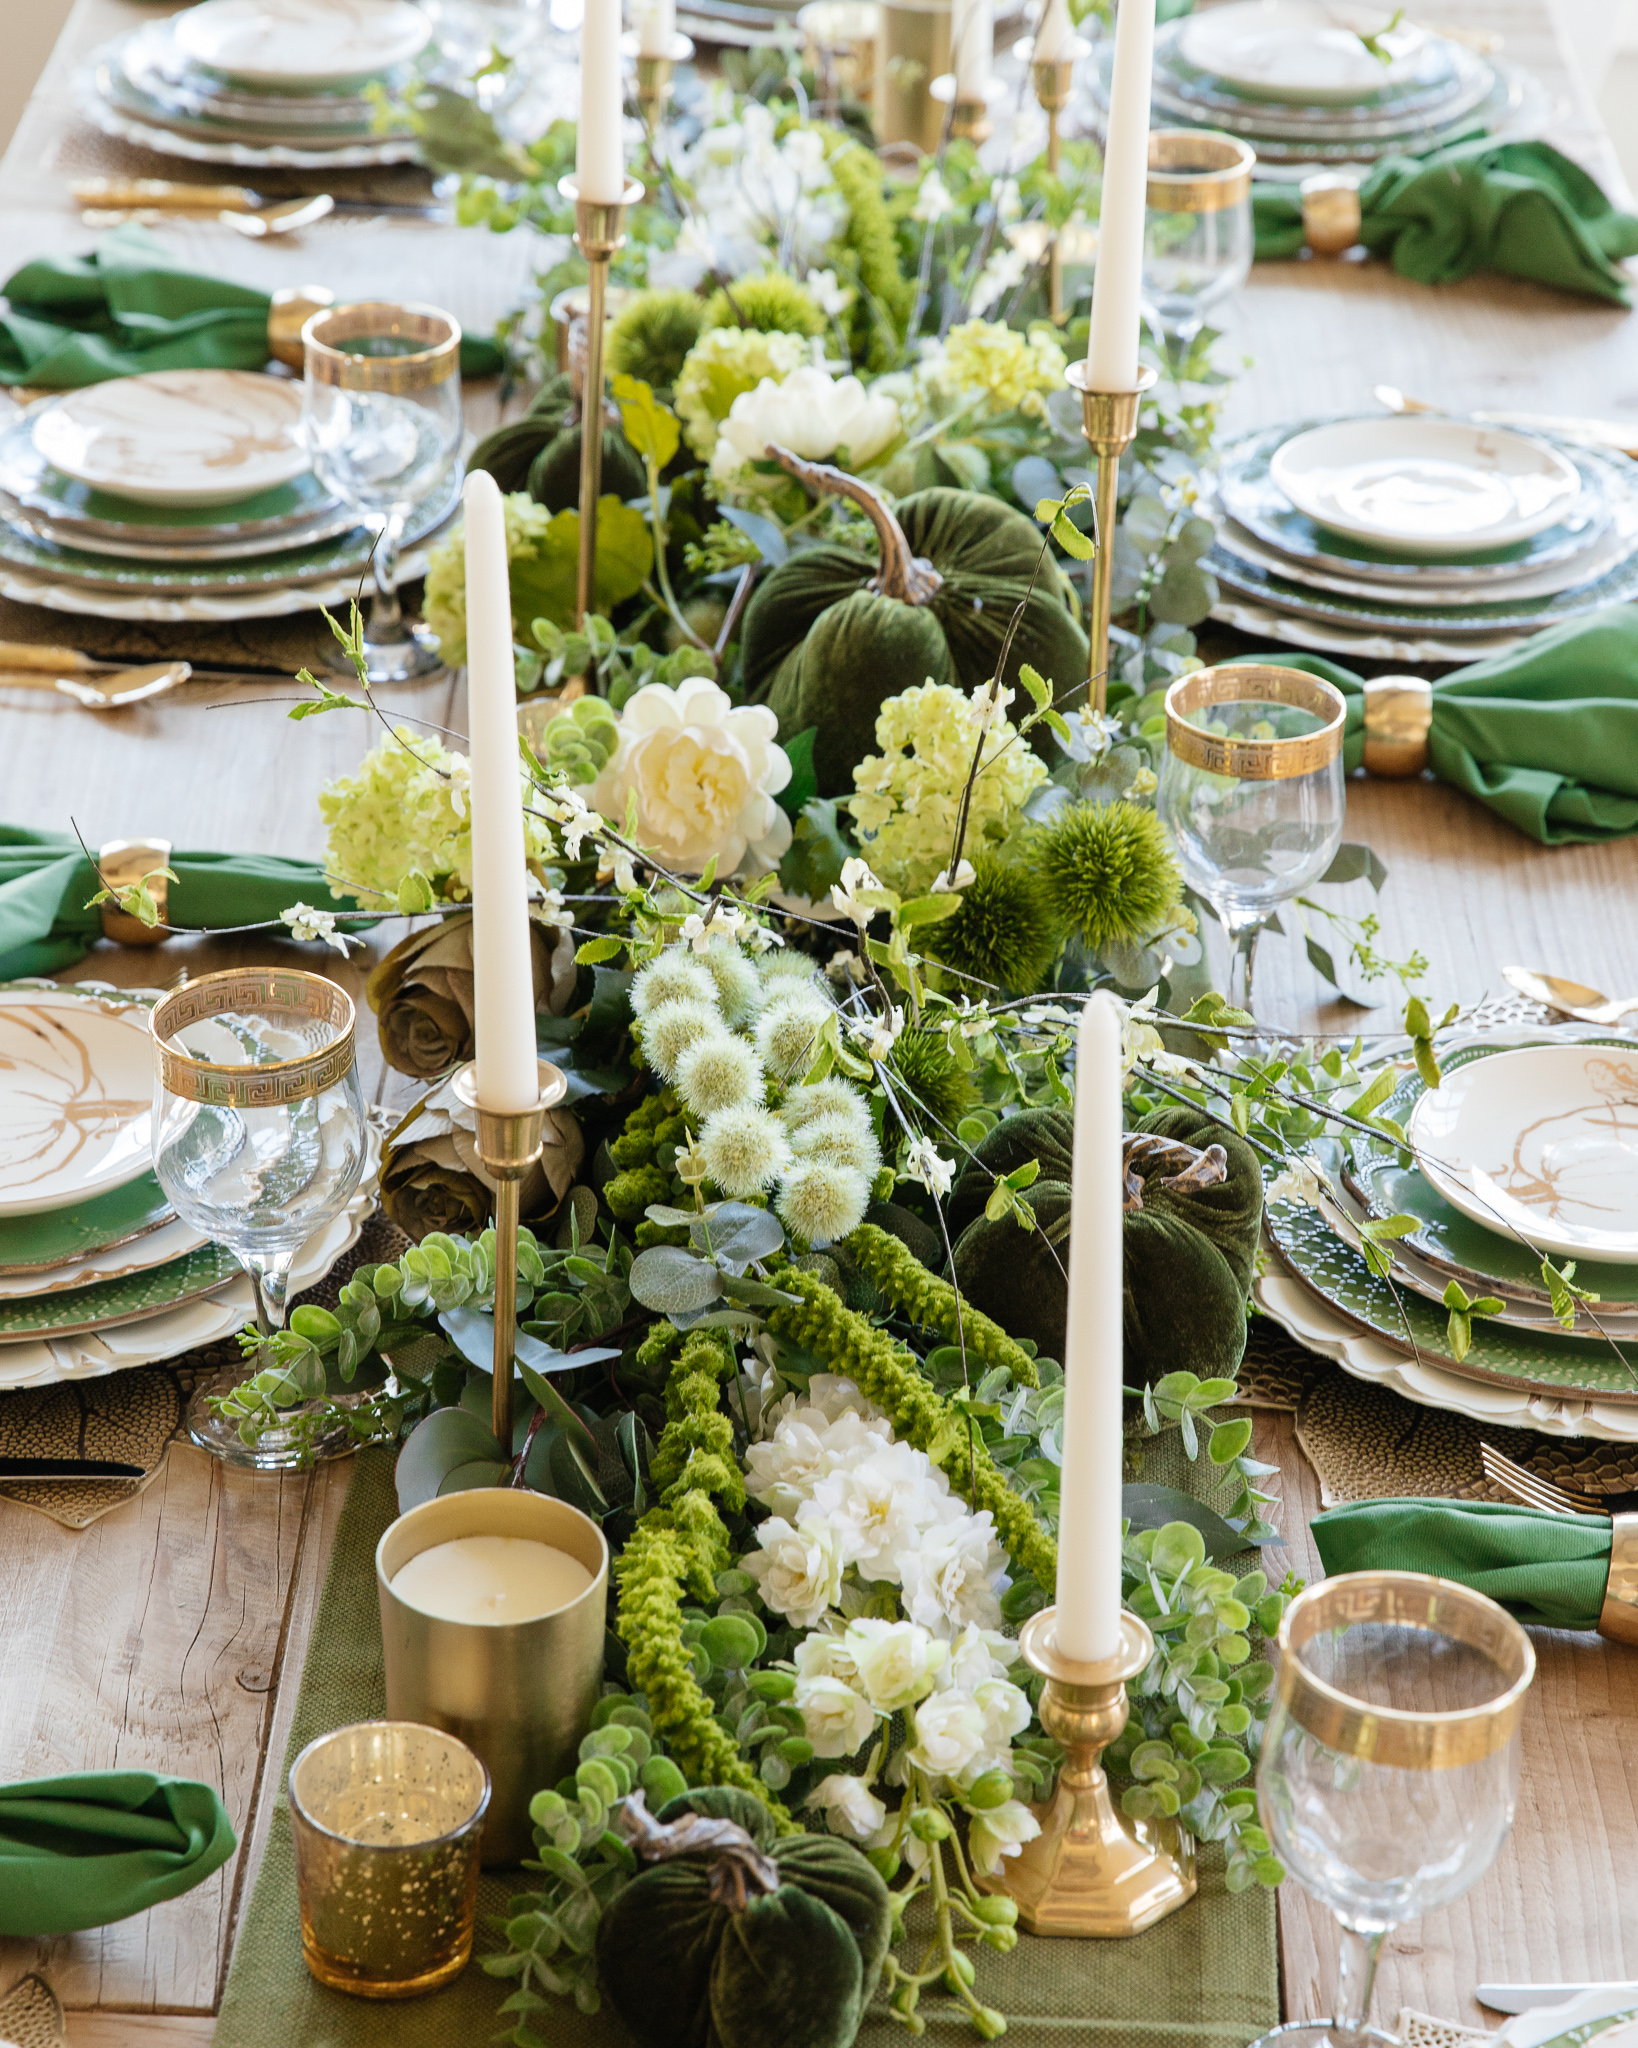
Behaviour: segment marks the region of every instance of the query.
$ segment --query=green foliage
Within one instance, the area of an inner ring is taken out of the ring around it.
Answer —
[[[649,384],[624,374],[613,377],[611,391],[620,409],[625,438],[649,466],[651,474],[663,470],[676,454],[680,443],[681,431],[677,416],[667,407],[657,401]]]
[[[952,1129],[977,1096],[971,1077],[950,1048],[943,1032],[921,1028],[906,1028],[892,1045],[891,1068],[914,1102],[920,1105],[936,1123]]]
[[[1158,928],[1180,901],[1183,882],[1164,827],[1154,813],[1126,800],[1112,803],[1063,805],[1033,841],[1030,851],[1046,895],[1075,937],[1092,952],[1115,943],[1136,943]]]
[[[830,169],[848,207],[848,222],[836,252],[839,267],[859,288],[859,300],[852,313],[850,344],[854,358],[875,372],[892,366],[903,340],[913,298],[913,286],[899,267],[896,239],[884,196],[881,166],[873,153],[837,130],[828,130],[823,136]]]
[[[921,1326],[939,1332],[950,1345],[964,1346],[969,1363],[968,1376],[976,1382],[988,1370],[1002,1368],[1016,1385],[1033,1388],[1039,1385],[1034,1361],[999,1325],[960,1299],[954,1287],[928,1270],[899,1238],[874,1224],[865,1223],[847,1239],[846,1249],[887,1302]]]
[[[532,553],[513,556],[510,563],[510,589],[514,620],[521,633],[541,616],[564,628],[572,621],[575,604],[580,522],[578,510],[566,509],[553,514]],[[654,551],[643,515],[609,494],[598,499],[593,601],[599,613],[607,614],[640,591],[653,566]]]
[[[547,766],[561,771],[570,784],[581,785],[593,783],[616,751],[619,734],[618,721],[605,700],[587,694],[579,698],[548,723],[542,756]]]
[[[730,287],[720,285],[706,304],[705,328],[735,327],[813,337],[824,333],[825,317],[804,284],[781,272],[771,270],[760,275],[736,278]]]
[[[674,385],[685,358],[708,324],[705,306],[695,293],[681,289],[653,289],[639,293],[625,306],[611,327],[606,348],[611,375],[626,375],[658,388]]]
[[[1050,896],[1029,860],[1009,858],[1005,853],[983,848],[973,858],[974,877],[962,891],[960,912],[938,926],[928,942],[935,958],[962,978],[957,988],[975,1000],[985,1000],[997,993],[1031,994],[1041,987],[1063,940]]]

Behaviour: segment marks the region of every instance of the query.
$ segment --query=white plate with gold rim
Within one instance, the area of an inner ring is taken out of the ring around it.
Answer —
[[[209,507],[231,504],[291,482],[311,467],[300,432],[303,387],[298,382],[249,371],[173,370],[115,379],[70,392],[39,411],[33,425],[34,447],[53,468],[96,489],[145,504],[179,507]]]
[[[1638,1259],[1638,1055],[1600,1046],[1532,1046],[1494,1055],[1446,1073],[1442,1085],[1419,1098],[1406,1129],[1410,1144],[1427,1179],[1453,1207],[1490,1230],[1520,1236],[1544,1253],[1567,1258]]]
[[[27,1215],[64,1207],[120,1187],[150,1169],[153,1060],[146,1004],[62,989],[0,991],[0,1216]]]
[[[1241,4],[1216,7],[1187,20],[1177,45],[1186,62],[1248,96],[1309,106],[1350,105],[1368,100],[1413,78],[1428,48],[1428,33],[1396,16],[1390,24],[1385,14],[1368,19],[1364,11],[1308,4],[1300,0],[1241,0]],[[1383,55],[1375,56],[1362,38],[1371,33]]]
[[[236,81],[294,91],[315,91],[352,84],[378,75],[417,57],[431,38],[432,24],[426,12],[408,0],[207,0],[176,17],[173,33],[176,44],[192,62]]]

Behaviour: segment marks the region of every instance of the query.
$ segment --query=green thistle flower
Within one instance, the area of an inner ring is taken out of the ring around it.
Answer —
[[[678,1000],[710,1005],[717,1000],[716,983],[706,968],[684,952],[674,950],[661,954],[645,966],[634,978],[630,992],[630,1003],[634,1013],[640,1020],[663,1004]]]
[[[680,289],[659,289],[642,292],[627,305],[612,326],[608,341],[608,362],[611,375],[627,374],[653,386],[673,386],[688,354],[708,324],[706,308],[693,292]]]
[[[1082,804],[1062,808],[1034,842],[1030,854],[1048,901],[1086,947],[1094,952],[1114,942],[1136,942],[1153,932],[1181,897],[1182,879],[1165,829],[1156,815],[1128,801],[1100,805]]]
[[[770,271],[759,276],[737,279],[730,289],[718,288],[706,305],[705,328],[739,327],[767,332],[782,332],[808,337],[820,335],[825,329],[824,315],[805,286],[791,276]]]
[[[821,1158],[801,1159],[786,1179],[775,1208],[790,1231],[814,1245],[833,1243],[850,1235],[861,1223],[870,1198],[870,1183],[856,1167]]]
[[[716,939],[696,960],[709,977],[721,1006],[725,1022],[736,1029],[751,1021],[764,1003],[763,987],[755,969],[732,940]]]
[[[991,988],[1017,994],[1035,993],[1045,979],[1064,936],[1041,878],[1034,866],[983,851],[974,858],[974,880],[962,891],[962,909],[957,915],[931,927],[933,947],[939,960],[978,986],[962,985],[962,992],[981,1001]]]
[[[818,1158],[855,1169],[872,1183],[882,1164],[880,1148],[868,1120],[844,1111],[834,1111],[802,1121],[791,1134],[791,1147],[800,1159]]]
[[[977,1097],[970,1076],[961,1068],[940,1032],[907,1028],[894,1043],[890,1064],[898,1080],[914,1099],[937,1123],[952,1129]]]
[[[775,1115],[751,1102],[717,1111],[704,1122],[699,1141],[709,1177],[728,1199],[742,1200],[760,1192],[777,1180],[789,1164],[790,1154],[784,1128]]]

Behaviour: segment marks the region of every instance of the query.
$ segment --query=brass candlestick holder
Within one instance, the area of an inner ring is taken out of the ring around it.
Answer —
[[[981,145],[993,132],[994,125],[990,113],[991,102],[1000,98],[1005,92],[1004,83],[993,78],[986,83],[982,97],[976,98],[963,94],[953,73],[948,73],[933,79],[928,88],[929,97],[936,102],[952,108],[949,125],[950,136],[970,140],[976,146]]]
[[[1034,1614],[1020,1632],[1019,1647],[1026,1662],[1047,1680],[1039,1710],[1042,1726],[1066,1751],[1052,1801],[1032,1807],[1042,1833],[1005,1862],[998,1875],[978,1879],[983,1889],[1015,1899],[1021,1928],[1036,1935],[1111,1938],[1139,1933],[1185,1903],[1198,1888],[1192,1851],[1176,1855],[1131,1835],[1116,1814],[1099,1758],[1128,1721],[1125,1681],[1145,1668],[1155,1650],[1152,1634],[1142,1619],[1123,1611],[1121,1651],[1105,1662],[1086,1664],[1065,1659],[1057,1648],[1055,1607]]]
[[[653,150],[653,138],[663,118],[666,103],[673,95],[675,66],[693,59],[696,45],[682,32],[673,32],[668,51],[664,54],[644,53],[640,47],[641,37],[633,31],[622,38],[622,54],[633,63],[635,75],[635,98]]]
[[[512,1375],[516,1313],[517,1248],[520,1183],[542,1152],[545,1113],[562,1099],[568,1088],[564,1073],[546,1060],[538,1063],[539,1098],[532,1108],[512,1114],[485,1110],[477,1095],[477,1063],[473,1060],[458,1071],[452,1083],[457,1097],[477,1115],[477,1151],[486,1171],[496,1184],[494,1325],[492,1427],[504,1453],[510,1457],[512,1441]]]
[[[1095,505],[1097,549],[1093,560],[1090,616],[1089,705],[1101,713],[1106,707],[1109,646],[1113,531],[1115,526],[1120,459],[1135,438],[1142,401],[1158,379],[1155,369],[1140,366],[1136,389],[1125,392],[1100,392],[1089,387],[1085,360],[1070,364],[1065,379],[1080,394],[1083,408],[1083,432],[1097,459]]]
[[[1072,98],[1074,63],[1090,52],[1091,45],[1082,38],[1073,38],[1067,57],[1036,61],[1034,54],[1035,40],[1031,35],[1013,45],[1013,58],[1029,66],[1036,101],[1048,118],[1046,161],[1048,172],[1056,177],[1061,169],[1060,117]],[[1054,232],[1047,251],[1049,316],[1055,324],[1062,325],[1067,317],[1062,296],[1063,255],[1059,236]]]
[[[569,175],[559,181],[559,193],[574,204],[576,219],[575,241],[589,266],[586,372],[581,407],[580,526],[575,627],[593,610],[597,505],[600,492],[603,425],[605,299],[610,258],[624,243],[624,212],[643,198],[645,188],[639,180],[627,180],[620,202],[598,202],[581,198],[577,179]]]

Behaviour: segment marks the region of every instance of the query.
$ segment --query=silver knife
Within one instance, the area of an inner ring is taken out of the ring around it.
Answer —
[[[1476,1990],[1477,2001],[1489,2009],[1507,2014],[1516,2014],[1554,2006],[1591,1992],[1630,1994],[1638,2007],[1638,1982],[1615,1981],[1603,1983],[1525,1984],[1479,1984]]]

